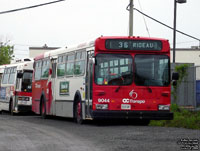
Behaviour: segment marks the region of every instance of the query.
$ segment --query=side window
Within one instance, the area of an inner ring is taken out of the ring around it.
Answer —
[[[8,80],[10,72],[10,68],[6,68],[4,72],[2,83],[5,84],[9,83],[8,82]]]
[[[75,55],[73,54],[71,54],[67,56],[67,60],[66,71],[66,75],[68,76],[72,76],[74,72],[74,65]]]
[[[49,72],[49,60],[44,60],[42,64],[42,67],[41,78],[48,78]]]
[[[82,52],[77,52],[76,55],[75,65],[74,74],[77,75],[83,75],[85,71],[85,60],[86,52],[84,51],[80,51]]]
[[[10,84],[14,84],[16,72],[16,67],[14,67],[10,69],[10,74],[8,83]]]
[[[58,59],[57,72],[57,76],[60,77],[65,75],[65,59],[66,61],[65,56],[59,56]]]
[[[35,80],[40,80],[41,76],[41,71],[42,61],[37,61],[35,67]]]
[[[55,60],[51,60],[52,66],[52,76],[50,77],[55,78],[56,78],[56,66],[57,64]]]

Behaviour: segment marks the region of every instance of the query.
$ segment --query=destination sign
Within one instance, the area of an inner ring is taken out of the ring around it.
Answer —
[[[106,40],[106,49],[119,50],[145,50],[154,51],[158,51],[162,49],[162,42],[157,40],[127,40],[121,39],[123,40],[117,39],[109,39],[111,40]]]

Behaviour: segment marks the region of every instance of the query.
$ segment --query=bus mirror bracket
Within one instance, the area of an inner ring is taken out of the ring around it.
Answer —
[[[96,62],[94,57],[93,57],[89,59],[90,64],[95,64]]]
[[[54,56],[50,57],[50,59],[51,61],[56,60],[57,60],[58,57],[57,56]]]
[[[177,86],[177,81],[172,81],[172,85],[175,86]]]
[[[18,74],[17,72],[17,78],[21,78],[20,79],[23,77],[23,73],[19,72]]]

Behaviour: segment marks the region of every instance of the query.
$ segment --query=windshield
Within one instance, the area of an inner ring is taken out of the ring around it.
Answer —
[[[141,86],[168,86],[170,82],[169,77],[169,57],[164,55],[136,55],[134,60],[135,62],[135,84]]]
[[[96,56],[95,71],[95,83],[99,85],[129,85],[132,83],[133,75],[133,60],[131,56],[130,55],[114,54],[99,54]]]
[[[25,71],[23,74],[22,83],[22,87],[21,91],[24,92],[32,92],[32,71]]]

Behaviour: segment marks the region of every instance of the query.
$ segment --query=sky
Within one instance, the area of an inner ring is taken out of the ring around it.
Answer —
[[[4,14],[0,14],[0,41],[9,41],[9,44],[14,45],[14,49],[15,57],[18,58],[28,57],[29,47],[42,47],[45,43],[50,47],[60,47],[74,45],[90,40],[95,39],[100,36],[127,36],[129,32],[129,12],[125,9],[129,3],[129,0],[65,0],[65,1],[53,4],[17,12]],[[188,34],[200,39],[200,0],[187,0],[187,3],[183,4],[177,4],[177,29]],[[173,27],[174,5],[174,0],[134,0],[134,7],[142,11],[152,17],[172,27]],[[155,37],[168,39],[172,48],[173,44],[173,31],[145,17],[146,25],[145,27],[144,17],[134,10],[134,18],[133,35],[138,36],[149,37],[148,33],[146,29],[147,27],[151,37]],[[54,0],[0,0],[0,12],[20,8],[39,4],[49,2]],[[200,45],[199,41],[190,38],[181,34],[177,33],[176,46],[179,48],[189,48],[192,46],[198,46]]]

